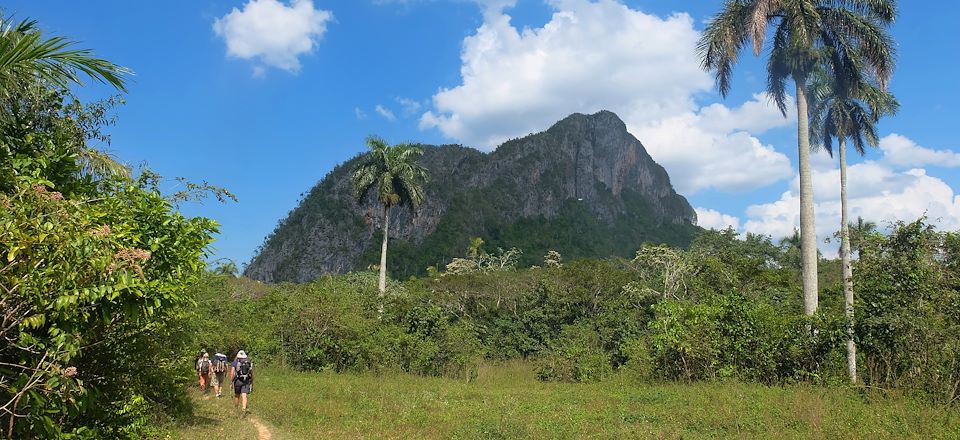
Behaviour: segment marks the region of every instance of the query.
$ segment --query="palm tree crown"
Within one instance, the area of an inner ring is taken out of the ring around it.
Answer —
[[[899,108],[899,103],[891,93],[883,89],[868,78],[862,78],[857,71],[839,72],[832,75],[825,70],[819,70],[812,75],[809,87],[811,99],[810,134],[814,148],[824,148],[832,157],[834,152],[833,140],[849,140],[859,155],[865,155],[867,146],[877,146],[880,140],[875,127],[881,117],[895,114]]]
[[[896,5],[894,0],[728,0],[723,10],[709,22],[699,43],[704,69],[714,71],[720,93],[725,96],[729,93],[733,66],[747,43],[752,42],[753,53],[759,56],[765,44],[769,28],[773,28],[768,65],[768,89],[782,112],[786,113],[786,80],[791,77],[804,80],[820,63],[839,61],[850,67],[860,66],[871,71],[884,88],[891,77],[894,63],[893,43],[885,29],[896,17]],[[834,56],[826,60],[822,53],[823,48],[830,48]]]
[[[361,200],[374,191],[378,200],[387,207],[402,205],[415,209],[422,203],[425,195],[421,184],[427,180],[426,170],[415,161],[423,154],[422,148],[408,144],[390,146],[380,138],[371,136],[367,140],[369,151],[354,170],[352,177],[352,182],[356,197]]]

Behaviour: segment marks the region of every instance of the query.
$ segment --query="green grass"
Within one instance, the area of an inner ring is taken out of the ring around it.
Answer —
[[[261,370],[251,398],[251,414],[266,423],[276,439],[349,438],[709,438],[883,439],[887,438],[956,439],[960,430],[960,416],[956,409],[926,405],[904,397],[882,396],[848,388],[807,386],[773,387],[741,383],[639,384],[622,377],[598,384],[563,384],[538,382],[528,364],[513,363],[483,367],[477,381],[469,384],[448,379],[402,375],[364,375],[321,373],[302,373],[265,369]],[[232,401],[225,399],[198,400],[199,419],[206,421],[177,428],[176,437],[256,438],[254,428],[231,411]]]

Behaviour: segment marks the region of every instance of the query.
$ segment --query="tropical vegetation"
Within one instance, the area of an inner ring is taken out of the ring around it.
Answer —
[[[857,383],[856,346],[854,338],[854,296],[847,193],[847,176],[846,143],[849,138],[858,154],[865,155],[865,146],[877,146],[879,139],[875,125],[881,116],[896,112],[899,104],[892,95],[871,82],[870,78],[864,78],[864,72],[856,66],[846,66],[838,59],[832,66],[844,66],[842,71],[817,71],[811,82],[811,138],[815,146],[822,146],[833,156],[833,140],[836,139],[839,162],[841,212],[840,251],[846,311],[849,320],[847,345],[848,371],[851,382]]]
[[[190,403],[183,389],[188,369],[183,362],[189,324],[185,319],[195,303],[190,287],[205,270],[204,258],[218,226],[210,219],[185,217],[176,209],[179,202],[211,188],[220,197],[232,197],[223,190],[195,184],[180,194],[162,194],[159,176],[144,168],[133,178],[130,170],[96,148],[110,141],[104,130],[112,121],[109,109],[122,101],[118,98],[84,105],[67,87],[86,77],[122,89],[130,71],[99,58],[65,38],[45,36],[32,20],[15,23],[5,17],[0,23],[0,283],[0,436],[11,438],[115,438],[143,436],[164,415],[188,412]],[[148,366],[134,372],[129,359],[149,359]]]
[[[745,46],[752,42],[753,55],[760,56],[769,34],[773,36],[769,46],[767,90],[783,114],[787,115],[787,81],[793,79],[798,119],[798,147],[800,191],[800,229],[802,245],[804,312],[811,316],[817,311],[819,295],[817,280],[817,246],[812,178],[810,164],[810,117],[807,90],[813,75],[818,69],[829,68],[836,76],[853,70],[855,75],[867,71],[882,88],[890,81],[894,65],[894,45],[886,29],[896,18],[896,6],[893,0],[864,1],[816,0],[732,0],[726,2],[722,10],[707,24],[699,44],[704,68],[715,73],[717,85],[721,95],[727,95],[731,88],[732,70]]]
[[[677,226],[646,234],[651,209],[638,195],[624,192],[625,213],[643,218],[634,222],[617,220],[606,227],[579,227],[592,213],[573,201],[560,203],[556,217],[527,219],[481,238],[457,228],[467,216],[494,217],[503,205],[483,205],[475,193],[454,205],[452,221],[438,226],[443,244],[459,253],[453,258],[405,259],[404,280],[387,277],[391,208],[406,205],[414,215],[425,202],[426,171],[419,163],[421,147],[368,138],[369,150],[347,171],[355,198],[376,201],[382,208],[380,266],[343,275],[324,275],[305,283],[264,284],[241,276],[235,262],[207,262],[217,223],[181,214],[180,204],[204,196],[233,200],[226,189],[181,180],[183,191],[164,194],[158,174],[121,165],[103,151],[119,98],[83,103],[71,89],[87,78],[123,89],[129,71],[93,55],[65,38],[46,36],[33,21],[0,22],[0,436],[8,438],[148,438],[244,435],[248,426],[226,419],[224,407],[189,390],[194,353],[201,348],[233,354],[244,348],[257,362],[259,379],[253,409],[292,437],[404,435],[414,437],[556,437],[607,436],[950,438],[957,432],[956,404],[960,401],[960,232],[938,230],[924,218],[891,224],[882,230],[868,221],[848,222],[845,195],[839,262],[816,254],[809,186],[809,147],[819,145],[840,156],[842,194],[846,194],[846,143],[861,153],[877,140],[875,124],[898,105],[884,88],[892,68],[892,48],[885,30],[896,14],[890,1],[734,0],[709,24],[702,43],[705,67],[715,71],[722,94],[729,90],[731,69],[741,48],[750,40],[758,53],[771,25],[770,93],[785,112],[787,78],[795,81],[800,138],[803,228],[777,244],[769,236]],[[595,250],[617,250],[601,258],[585,258],[582,247],[553,248],[531,232],[553,221],[564,234],[596,239]]]

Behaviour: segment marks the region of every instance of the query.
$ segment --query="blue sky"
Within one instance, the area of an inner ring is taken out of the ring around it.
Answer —
[[[127,163],[145,162],[165,176],[208,181],[237,193],[239,203],[222,205],[212,201],[184,207],[186,214],[212,217],[223,224],[215,255],[243,263],[299,198],[336,165],[362,151],[367,134],[379,134],[391,142],[460,143],[490,151],[500,140],[544,129],[565,114],[610,109],[618,113],[698,210],[703,226],[731,224],[742,230],[779,236],[790,232],[797,220],[794,173],[796,165],[795,125],[772,110],[763,94],[763,60],[746,55],[737,69],[732,93],[724,100],[715,93],[711,78],[699,71],[692,43],[722,1],[454,0],[172,0],[167,2],[7,0],[6,13],[37,19],[48,33],[67,36],[136,72],[117,118],[110,150]],[[918,2],[901,2],[900,18],[892,30],[899,46],[898,66],[891,88],[901,102],[901,113],[881,123],[882,147],[853,162],[851,192],[853,213],[878,221],[913,218],[925,212],[949,229],[960,229],[960,140],[955,127],[960,90],[954,82],[960,32],[950,20],[960,12],[960,6],[946,1],[932,14]],[[830,236],[838,223],[834,162],[819,155],[815,161],[819,236]],[[92,85],[79,92],[86,100],[109,96],[109,89]]]

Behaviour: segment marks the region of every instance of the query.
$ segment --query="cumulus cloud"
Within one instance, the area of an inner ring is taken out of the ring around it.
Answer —
[[[697,224],[702,227],[708,229],[713,229],[722,230],[731,227],[736,230],[740,230],[740,219],[735,216],[724,214],[718,211],[709,208],[697,207],[695,210],[697,214]]]
[[[381,116],[389,121],[395,121],[396,117],[394,113],[390,110],[384,107],[383,105],[377,104],[375,108],[376,113],[380,114]]]
[[[255,71],[261,77],[264,72],[263,65],[275,67],[293,73],[299,72],[301,65],[299,59],[300,55],[311,53],[327,29],[327,23],[334,18],[330,11],[315,9],[312,0],[294,0],[288,5],[276,0],[250,0],[240,9],[235,8],[227,14],[215,20],[213,26],[214,32],[224,40],[227,46],[227,55],[256,62]]]
[[[848,167],[848,199],[850,220],[859,217],[882,224],[897,220],[913,220],[925,214],[933,221],[937,221],[942,228],[960,229],[960,198],[948,184],[939,178],[927,175],[925,170],[917,168],[901,171],[896,170],[881,162],[866,161]],[[777,238],[789,235],[799,226],[799,183],[796,177],[789,188],[777,201],[749,206],[746,211],[747,219],[743,230],[770,235]],[[817,231],[820,238],[829,237],[840,228],[841,209],[839,193],[839,169],[815,169],[813,175]]]
[[[731,109],[717,103],[703,108],[696,112],[688,112],[637,126],[632,126],[632,131],[641,139],[653,158],[666,168],[676,189],[683,194],[692,194],[704,189],[713,188],[725,191],[744,191],[766,186],[775,182],[789,179],[793,174],[790,160],[771,145],[764,144],[755,136],[772,128],[780,127],[794,123],[795,117],[784,118],[764,94],[759,94],[738,108]]]
[[[505,140],[540,130],[573,112],[592,113],[605,108],[619,114],[657,160],[668,170],[677,189],[686,195],[711,187],[723,190],[749,190],[791,177],[789,159],[753,136],[758,132],[790,123],[761,95],[733,110],[717,103],[700,109],[694,97],[711,89],[714,81],[701,68],[695,45],[699,35],[690,16],[682,13],[661,17],[639,11],[613,0],[549,0],[555,11],[544,27],[517,29],[496,2],[492,2],[478,31],[464,40],[461,55],[461,85],[441,89],[432,98],[432,109],[421,115],[420,129],[437,129],[445,136],[488,151]]]
[[[558,9],[543,28],[518,30],[510,24],[510,17],[502,12],[487,15],[481,27],[463,41],[461,74],[463,83],[457,87],[440,90],[433,98],[434,110],[423,114],[422,127],[436,127],[447,136],[488,150],[506,139],[541,129],[575,111],[590,113],[603,109],[613,110],[630,119],[644,121],[688,110],[692,105],[692,93],[711,89],[712,81],[700,68],[694,49],[698,36],[690,16],[678,14],[665,19],[643,13],[611,0],[594,3],[584,0],[554,3]]]
[[[960,167],[960,153],[948,150],[935,150],[923,147],[912,140],[899,134],[894,133],[880,139],[879,146],[884,153],[884,160],[892,165],[904,167],[917,167],[927,165],[946,167]]]
[[[362,120],[367,118],[367,114],[361,108],[357,107],[355,107],[354,112],[355,110],[355,115],[358,120]]]

